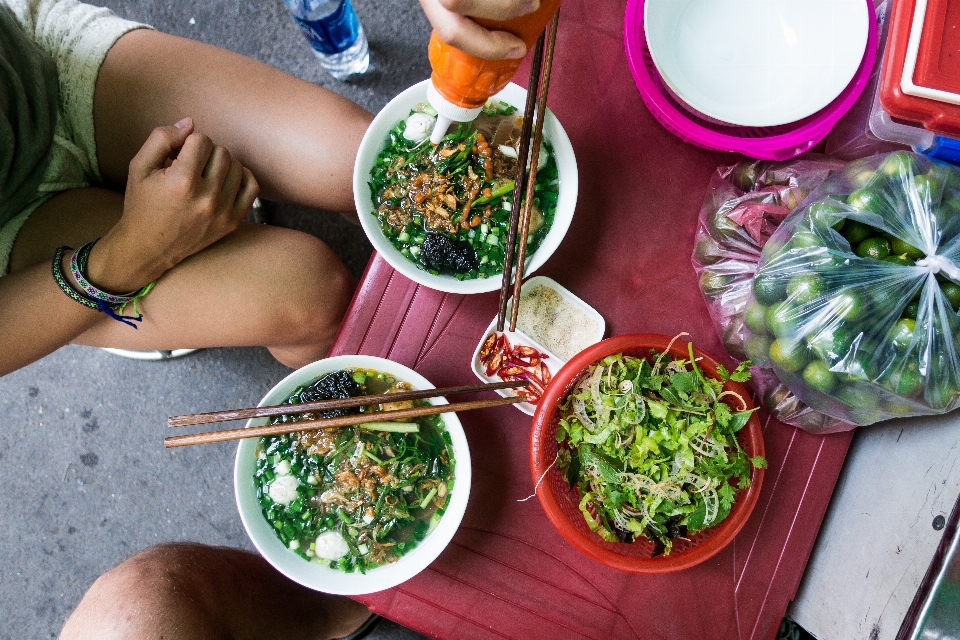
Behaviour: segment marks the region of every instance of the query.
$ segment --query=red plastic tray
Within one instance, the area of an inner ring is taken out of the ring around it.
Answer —
[[[427,569],[399,587],[357,598],[379,613],[434,638],[482,640],[609,640],[773,640],[802,576],[853,432],[818,437],[766,418],[762,420],[768,466],[756,506],[740,533],[717,555],[690,569],[662,575],[638,575],[611,569],[582,554],[557,532],[534,497],[529,465],[530,417],[508,406],[461,414],[475,474],[465,518],[451,544]],[[717,167],[739,158],[686,145],[659,125],[643,105],[626,62],[622,35],[626,0],[565,0],[562,9],[548,103],[571,138],[580,168],[580,193],[573,223],[557,251],[538,273],[554,279],[604,315],[608,335],[648,332],[671,335],[688,330],[695,344],[722,359],[723,347],[707,312],[690,259],[700,208],[711,176]],[[371,261],[332,352],[380,355],[410,366],[437,385],[469,384],[474,378],[469,359],[497,309],[497,293],[463,296],[441,293],[414,284],[376,256]],[[525,64],[517,78],[528,77]]]

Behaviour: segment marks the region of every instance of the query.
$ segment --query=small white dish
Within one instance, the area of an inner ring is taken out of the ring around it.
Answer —
[[[503,333],[512,348],[521,345],[531,347],[541,354],[543,363],[547,366],[551,378],[558,372],[565,362],[547,350],[541,345],[521,331],[504,331]],[[488,336],[495,333],[496,317],[488,327],[483,338],[477,346],[472,359],[472,371],[482,382],[501,382],[503,379],[496,375],[487,375],[485,366],[480,359],[480,352]],[[523,402],[512,405],[524,413],[532,416],[536,409],[536,405],[529,402]],[[497,389],[497,393],[504,397],[510,397],[519,395],[511,389]]]
[[[411,110],[419,104],[427,102],[427,87],[430,81],[426,80],[405,90],[389,102],[376,116],[363,137],[358,151],[353,174],[353,188],[356,208],[364,231],[374,248],[394,269],[415,282],[435,290],[452,293],[469,294],[490,292],[501,288],[501,274],[481,279],[459,280],[451,275],[435,275],[421,269],[394,247],[384,235],[373,210],[369,181],[371,168],[385,145],[390,131],[399,121],[409,117]],[[578,190],[578,171],[572,143],[556,118],[548,108],[544,119],[543,136],[553,147],[559,178],[559,191],[558,202],[552,226],[537,249],[526,261],[525,274],[531,273],[543,265],[558,247],[570,226],[576,205]],[[518,108],[522,116],[527,91],[511,82],[494,98]]]
[[[605,322],[602,316],[589,305],[553,280],[543,276],[536,276],[527,280],[521,287],[521,313],[518,318],[517,331],[504,331],[510,346],[522,345],[529,346],[547,356],[543,361],[552,376],[556,374],[569,358],[581,350],[602,340],[605,332]],[[556,305],[541,305],[536,308],[541,312],[537,317],[543,320],[545,326],[536,327],[532,324],[524,331],[523,321],[524,298],[536,293],[539,287],[544,287],[556,293],[558,297]],[[495,332],[497,318],[493,317],[472,355],[471,370],[482,382],[500,382],[500,377],[486,374],[486,367],[480,359],[480,352],[488,337]],[[577,314],[577,326],[572,327],[568,324],[557,324],[556,313],[563,313],[563,309],[569,314]],[[512,405],[526,414],[533,415],[536,409],[535,404],[524,402]],[[555,351],[530,335],[533,331],[557,345]],[[574,342],[561,343],[550,329],[560,329],[566,339],[574,338]],[[503,398],[517,395],[512,389],[496,390]],[[508,319],[511,308],[508,304],[507,315]]]
[[[791,123],[816,113],[830,104],[851,82],[864,57],[871,16],[865,0],[645,0],[644,28],[653,63],[671,91],[691,108],[714,120],[741,126],[764,127]]]
[[[257,496],[255,482],[257,438],[241,440],[237,451],[234,476],[235,495],[241,519],[251,541],[264,558],[279,571],[292,580],[311,589],[333,594],[354,595],[372,593],[393,587],[413,577],[434,561],[452,539],[465,513],[471,486],[471,461],[467,441],[461,424],[455,413],[441,414],[453,447],[455,480],[449,504],[436,527],[411,551],[395,562],[360,573],[347,573],[307,561],[286,547],[275,534],[273,529],[263,515]],[[345,355],[320,360],[293,372],[271,389],[258,406],[281,404],[298,386],[309,384],[323,374],[351,367],[371,369],[388,373],[418,389],[434,388],[433,384],[414,371],[398,363],[378,357],[359,355]],[[265,425],[266,419],[248,420],[247,427]],[[433,405],[449,403],[443,398],[433,398],[429,400]]]

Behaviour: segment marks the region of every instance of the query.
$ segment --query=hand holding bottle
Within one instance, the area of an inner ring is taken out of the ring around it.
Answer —
[[[526,54],[527,46],[520,37],[506,31],[488,29],[470,18],[476,18],[501,22],[533,12],[539,8],[541,0],[419,0],[424,12],[442,41],[464,52],[483,59],[521,59]]]

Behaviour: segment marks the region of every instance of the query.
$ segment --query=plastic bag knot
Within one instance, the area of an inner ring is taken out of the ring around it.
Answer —
[[[936,254],[921,259],[916,262],[916,266],[925,268],[931,274],[935,275],[942,272],[945,276],[954,281],[960,282],[960,267],[951,259],[944,255]]]

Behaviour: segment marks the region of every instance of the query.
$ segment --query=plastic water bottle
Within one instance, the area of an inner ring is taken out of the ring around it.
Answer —
[[[369,54],[368,43],[362,27],[349,0],[284,0],[293,17],[308,40],[321,65],[334,77],[342,80],[352,75],[365,73],[369,66]]]

